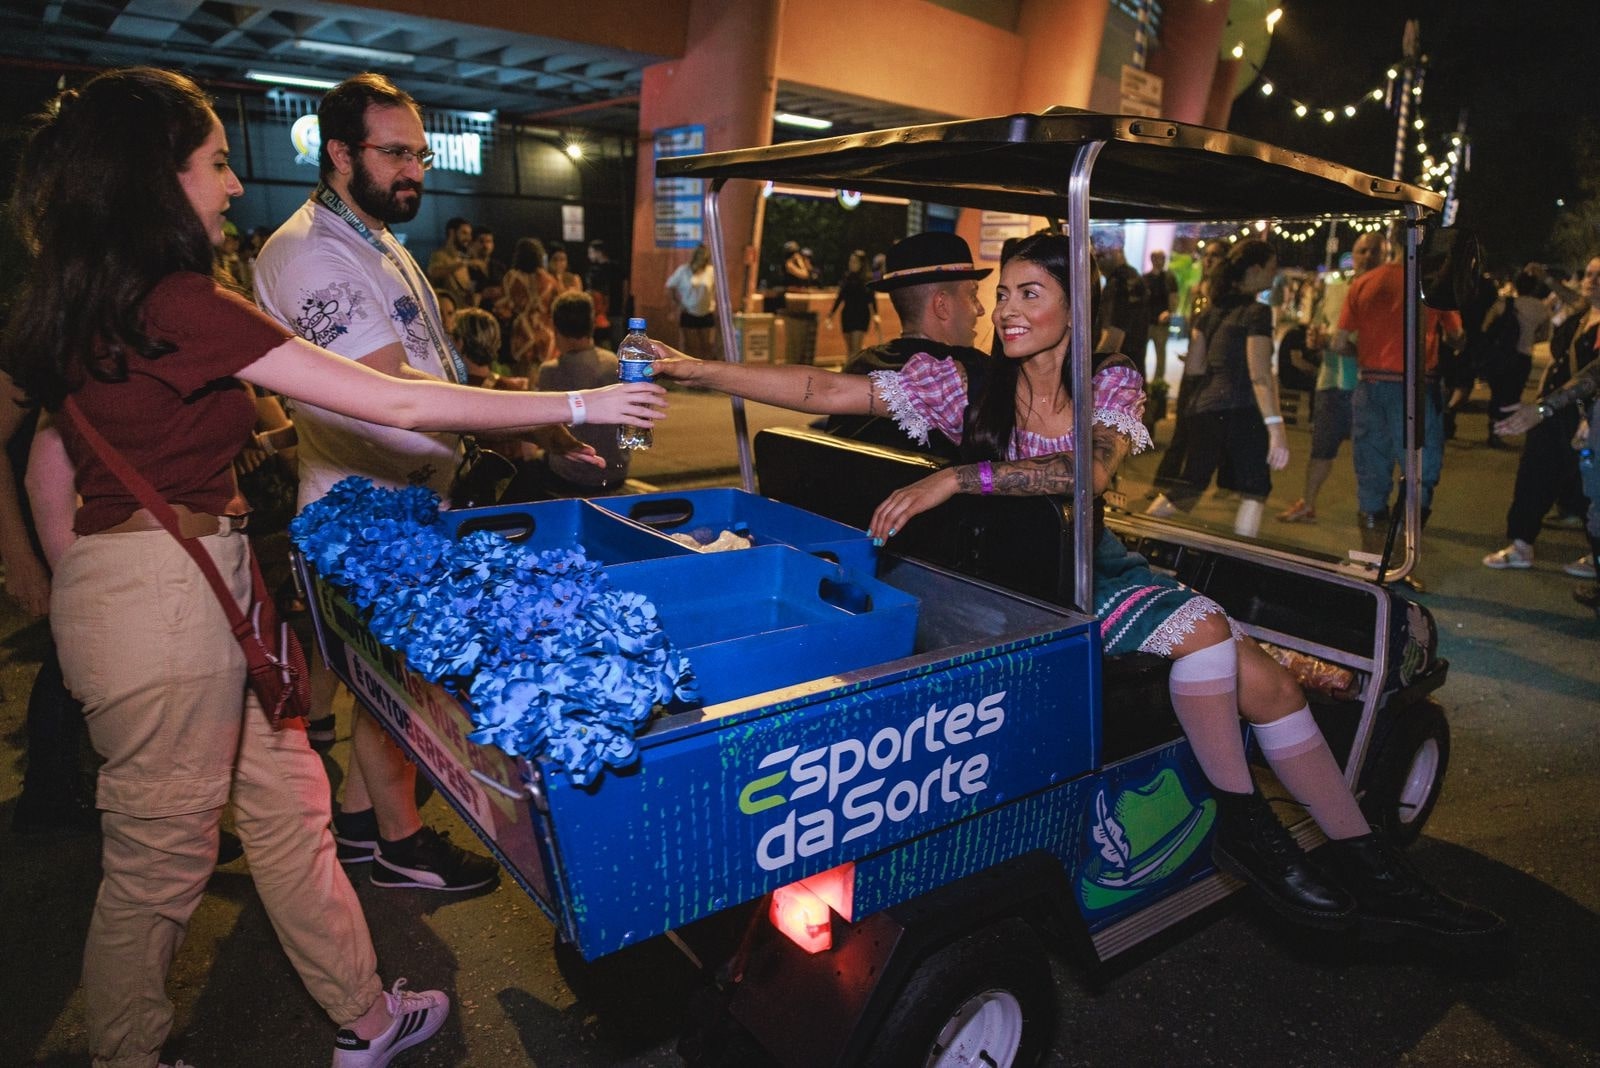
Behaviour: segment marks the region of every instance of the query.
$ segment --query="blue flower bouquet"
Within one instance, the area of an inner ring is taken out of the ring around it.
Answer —
[[[545,756],[558,762],[579,786],[591,785],[606,768],[625,768],[637,760],[636,736],[660,706],[696,699],[689,664],[661,630],[654,605],[641,595],[615,589],[603,569],[578,547],[537,552],[517,547],[497,535],[479,531],[457,541],[440,530],[437,496],[424,488],[381,489],[366,479],[347,478],[297,516],[289,528],[296,545],[321,576],[368,616],[369,631],[383,644],[403,653],[413,671],[460,697],[476,729],[468,737],[516,756]]]

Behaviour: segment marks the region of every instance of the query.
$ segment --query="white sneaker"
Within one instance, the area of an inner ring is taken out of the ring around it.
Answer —
[[[1581,579],[1594,580],[1597,576],[1597,572],[1594,555],[1587,554],[1564,566],[1563,570],[1567,575]]]
[[[1509,546],[1483,557],[1483,565],[1495,570],[1518,569],[1530,569],[1533,565],[1533,547],[1515,539]]]
[[[340,1028],[336,1037],[332,1068],[385,1068],[395,1055],[432,1037],[440,1028],[448,1015],[450,1004],[447,995],[440,991],[411,992],[404,989],[404,978],[395,981],[391,991],[383,993],[394,1019],[383,1033],[371,1040],[362,1040],[349,1028]]]

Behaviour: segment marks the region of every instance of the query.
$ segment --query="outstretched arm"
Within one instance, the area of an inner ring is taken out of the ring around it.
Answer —
[[[1075,489],[1074,456],[1070,451],[1044,456],[989,463],[990,486],[986,489],[982,463],[949,467],[892,493],[874,512],[869,531],[875,539],[885,539],[899,532],[911,518],[939,506],[957,493],[1023,496],[1073,493]],[[1132,443],[1123,433],[1096,423],[1091,436],[1093,491],[1096,497],[1105,491],[1123,460],[1131,453]]]
[[[1253,394],[1267,428],[1269,441],[1268,462],[1271,470],[1281,470],[1287,466],[1289,454],[1286,432],[1281,412],[1277,380],[1272,368],[1272,341],[1269,336],[1251,335],[1247,338],[1246,349],[1247,365]]]
[[[658,341],[651,341],[658,357],[653,367],[657,376],[792,410],[815,414],[887,414],[887,409],[870,377],[837,373],[808,366],[760,366],[694,359]]]
[[[363,421],[413,430],[470,431],[522,429],[569,422],[573,416],[568,394],[486,390],[441,382],[400,379],[327,352],[299,338],[290,338],[242,369],[236,377],[255,385]],[[574,392],[589,422],[650,426],[666,412],[664,389],[642,381]]]

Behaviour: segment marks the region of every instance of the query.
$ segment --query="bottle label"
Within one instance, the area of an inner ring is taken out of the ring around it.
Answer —
[[[646,359],[621,359],[619,363],[619,377],[621,382],[631,382],[650,381],[653,377],[653,361]]]

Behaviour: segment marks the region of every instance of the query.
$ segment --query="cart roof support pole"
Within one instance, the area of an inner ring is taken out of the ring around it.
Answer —
[[[1084,615],[1093,615],[1092,571],[1095,509],[1091,439],[1093,421],[1092,368],[1096,340],[1091,333],[1091,303],[1095,295],[1090,292],[1089,184],[1092,168],[1105,142],[1086,142],[1075,153],[1068,186],[1068,230],[1071,275],[1070,312],[1073,339],[1070,370],[1073,396],[1074,466],[1073,524],[1075,605]]]
[[[729,287],[729,272],[718,205],[720,192],[727,179],[715,179],[707,184],[703,200],[703,213],[716,281],[716,313],[725,360],[742,364],[742,338],[735,332],[735,291]],[[734,431],[742,488],[747,492],[755,492],[752,454],[743,398],[730,396]]]
[[[1403,283],[1405,287],[1404,320],[1404,392],[1405,400],[1403,473],[1405,480],[1403,557],[1389,574],[1394,579],[1403,578],[1415,568],[1420,556],[1422,485],[1421,480],[1421,447],[1427,431],[1425,418],[1425,372],[1426,346],[1424,342],[1419,253],[1422,234],[1421,206],[1406,203],[1404,225],[1404,265]]]

